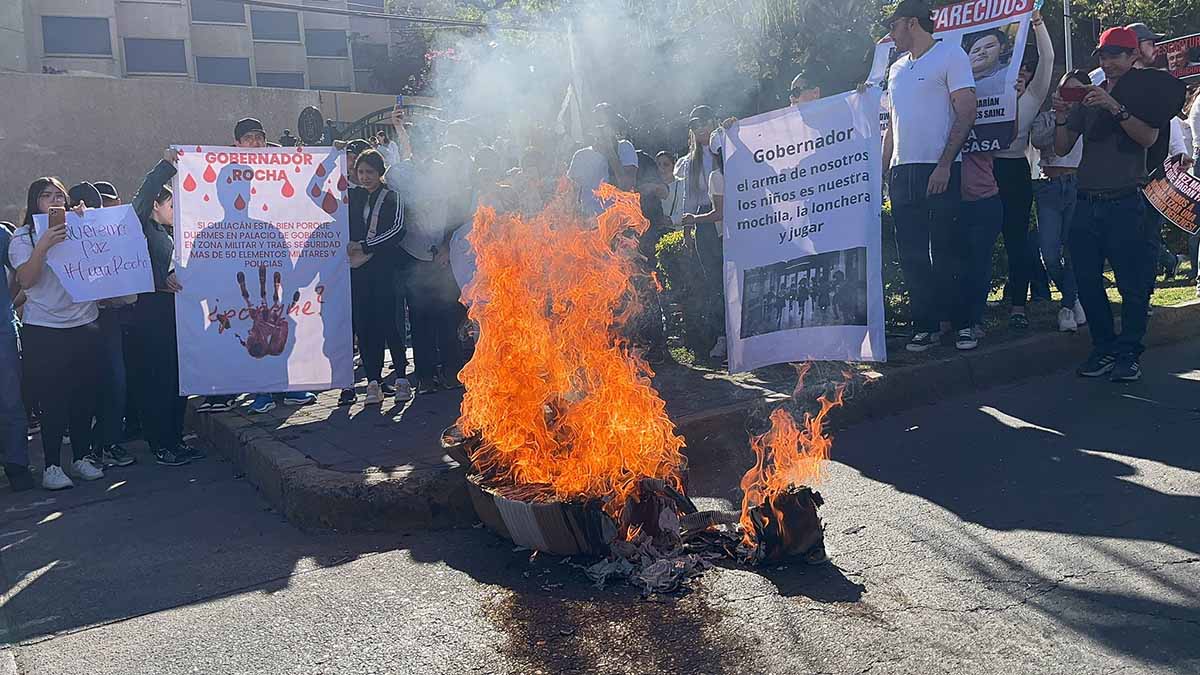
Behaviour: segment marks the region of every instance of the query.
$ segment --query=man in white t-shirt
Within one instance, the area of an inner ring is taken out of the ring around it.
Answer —
[[[572,158],[567,174],[577,190],[580,208],[588,216],[598,216],[605,207],[595,193],[602,183],[607,182],[624,191],[634,191],[638,166],[637,150],[630,141],[618,137],[616,116],[612,113],[607,103],[599,103],[593,110],[596,124],[592,131],[593,142],[591,146],[578,150]]]
[[[889,177],[889,190],[901,263],[909,293],[914,334],[906,349],[920,353],[940,343],[940,322],[948,319],[957,331],[956,346],[969,350],[977,344],[970,326],[968,307],[960,279],[962,234],[956,224],[961,195],[961,149],[976,118],[975,85],[968,56],[958,45],[934,41],[932,34],[935,27],[929,5],[923,0],[903,0],[888,20],[889,35],[903,54],[888,70],[890,124],[884,136],[884,175]]]

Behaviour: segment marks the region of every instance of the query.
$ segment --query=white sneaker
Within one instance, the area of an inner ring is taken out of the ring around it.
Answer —
[[[365,405],[377,405],[381,404],[383,400],[383,396],[380,384],[376,381],[370,381],[367,386],[365,398]]]
[[[75,474],[80,478],[86,481],[97,480],[104,477],[104,472],[94,464],[86,457],[75,461],[72,465]]]
[[[1060,309],[1058,316],[1058,326],[1060,332],[1077,332],[1078,326],[1074,312],[1071,308],[1064,307]]]
[[[1083,308],[1080,302],[1077,299],[1072,309],[1077,327],[1081,327],[1087,324],[1087,318]]]
[[[396,401],[401,403],[409,401],[413,398],[413,389],[411,384],[408,379],[401,377],[394,382],[395,392],[394,396]]]
[[[723,336],[718,337],[714,347],[710,352],[710,357],[716,359],[725,358],[727,355],[727,345],[726,338]]]
[[[60,466],[47,466],[43,473],[42,480],[42,487],[47,490],[60,490],[74,487],[74,483],[65,473]]]

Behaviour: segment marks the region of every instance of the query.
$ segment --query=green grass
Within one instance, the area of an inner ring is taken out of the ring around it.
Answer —
[[[1167,282],[1158,277],[1155,289],[1151,297],[1152,306],[1166,307],[1184,304],[1197,298],[1195,282],[1185,280],[1191,270],[1190,262],[1184,262],[1179,267],[1176,278],[1172,281]],[[1107,270],[1104,274],[1106,281],[1106,289],[1110,302],[1120,305],[1121,301],[1120,294],[1116,286],[1115,277],[1111,270]],[[1003,291],[1003,285],[989,294],[989,302],[995,302],[1002,301]],[[1055,303],[1061,302],[1061,294],[1051,282],[1051,300]]]

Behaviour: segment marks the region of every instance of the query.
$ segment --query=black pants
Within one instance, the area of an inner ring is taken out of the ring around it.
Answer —
[[[179,395],[179,374],[174,299],[171,293],[155,292],[140,295],[135,308],[135,338],[138,356],[138,373],[141,396],[141,416],[145,438],[151,450],[176,448],[182,441],[187,398]]]
[[[372,261],[351,271],[352,309],[352,322],[367,381],[381,381],[385,347],[393,349],[393,362],[399,371],[404,367],[404,342],[399,333],[396,315],[397,299],[393,267],[383,261]]]
[[[714,344],[716,339],[726,335],[723,266],[723,240],[712,223],[705,223],[696,225],[695,242],[697,250],[697,261],[702,271],[703,287],[702,291],[703,295],[702,304],[703,324],[707,332],[705,344],[710,346]]]
[[[947,190],[939,195],[927,195],[928,181],[936,165],[930,164],[903,164],[892,168],[889,177],[889,188],[901,267],[909,291],[912,321],[916,332],[938,332],[942,320],[949,320],[956,330],[971,327],[968,297],[963,279],[964,253],[967,249],[967,232],[958,223],[961,200],[961,165],[954,162]]]
[[[426,379],[435,377],[439,364],[448,378],[456,377],[463,364],[458,337],[458,327],[465,313],[457,300],[458,290],[449,267],[417,259],[405,253],[396,273],[398,287],[407,300],[415,365],[415,373],[418,378]]]
[[[1029,245],[1030,217],[1033,199],[1032,182],[1030,167],[1027,159],[1013,159],[995,158],[994,163],[994,173],[1003,205],[1003,219],[1002,230],[1008,261],[1008,281],[1006,285],[1006,296],[1014,307],[1024,307],[1028,302],[1031,268]]]
[[[88,454],[92,445],[92,419],[95,412],[98,365],[102,355],[99,326],[96,321],[82,326],[71,328],[50,328],[25,324],[23,328],[23,356],[26,374],[30,381],[31,388],[41,405],[42,441],[46,466],[61,466],[61,440],[68,427],[75,460]]]

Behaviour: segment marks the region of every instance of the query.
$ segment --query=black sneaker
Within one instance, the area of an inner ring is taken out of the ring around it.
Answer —
[[[117,467],[126,467],[136,462],[135,458],[128,454],[124,448],[116,444],[114,444],[103,448],[97,453],[104,468]]]
[[[198,447],[190,446],[185,443],[179,443],[176,449],[176,454],[181,457],[191,460],[202,460],[207,459],[207,453]]]
[[[1123,358],[1117,360],[1112,370],[1110,378],[1112,382],[1135,382],[1141,379],[1142,374],[1139,363],[1135,359]]]
[[[1030,328],[1030,324],[1028,318],[1025,314],[1011,314],[1009,318],[1009,323],[1010,329],[1020,331],[1028,330]]]
[[[1079,376],[1093,378],[1100,377],[1112,372],[1116,364],[1116,357],[1109,354],[1093,355],[1082,365],[1076,371]]]
[[[4,466],[4,471],[7,477],[10,487],[13,492],[20,492],[33,489],[36,484],[27,466],[13,463],[6,463]]]
[[[907,351],[918,353],[923,352],[940,344],[940,333],[924,332],[917,332],[906,346]]]
[[[211,396],[206,398],[201,407],[205,413],[215,413],[226,412],[233,409],[235,403],[236,397],[226,396]]]
[[[159,448],[154,451],[156,463],[165,466],[181,466],[187,464],[191,461],[190,457],[185,455],[181,456],[176,449]]]
[[[396,387],[392,384],[382,382],[380,383],[381,393],[386,397],[394,397],[396,393]]]
[[[417,378],[417,395],[425,395],[434,393],[439,390],[438,384],[434,378]]]
[[[337,404],[339,406],[348,406],[354,404],[357,399],[356,391],[352,388],[347,388],[341,390]]]

